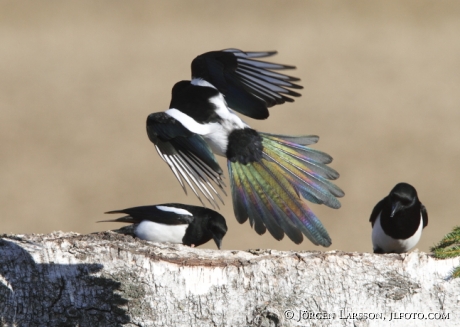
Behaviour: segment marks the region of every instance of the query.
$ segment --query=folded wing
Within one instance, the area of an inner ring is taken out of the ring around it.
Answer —
[[[385,198],[378,202],[373,209],[372,213],[371,214],[370,219],[369,221],[371,222],[372,226],[373,227],[377,219],[383,208],[384,202],[385,202],[387,198],[385,196]]]
[[[106,212],[108,214],[127,214],[128,216],[123,217],[113,220],[107,220],[103,222],[115,222],[138,223],[145,220],[168,225],[180,225],[192,223],[194,219],[193,215],[178,207],[181,204],[165,204],[163,205],[157,205],[141,206]]]
[[[423,221],[423,228],[427,226],[428,224],[428,214],[426,208],[422,203],[421,206],[421,213]]]

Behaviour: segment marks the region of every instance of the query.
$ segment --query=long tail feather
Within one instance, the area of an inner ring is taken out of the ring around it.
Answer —
[[[130,216],[125,216],[115,219],[105,220],[97,221],[98,223],[101,222],[116,222],[129,223],[133,224],[135,223],[139,223],[140,221],[135,219]],[[116,211],[112,211],[108,212],[105,213],[122,213],[124,212]]]
[[[266,228],[277,240],[282,239],[285,233],[294,243],[301,243],[303,239],[302,234],[316,245],[329,246],[331,241],[326,229],[300,196],[313,203],[324,204],[333,208],[340,208],[340,203],[337,198],[343,196],[344,192],[329,180],[337,179],[339,175],[335,170],[325,165],[333,160],[325,153],[309,148],[305,145],[317,143],[318,137],[314,136],[306,136],[296,137],[261,133],[263,148],[262,160],[245,164],[238,162],[227,161],[230,176],[233,202],[235,214],[239,222],[243,223],[249,218],[251,224],[259,234],[263,234]]]
[[[256,165],[248,165],[247,167],[251,174],[253,179],[253,184],[257,187],[253,188],[263,205],[258,207],[262,207],[264,216],[268,222],[267,226],[272,225],[276,226],[287,234],[290,239],[297,243],[302,241],[302,234],[298,230],[294,224],[290,223],[289,216],[285,215],[283,211],[279,209],[275,202],[272,198],[276,199],[280,197],[270,188],[267,190],[264,189],[264,185],[260,181],[264,180],[264,179],[259,172],[260,168]],[[277,239],[282,239],[276,237],[274,233],[270,233]],[[272,212],[276,213],[272,219]],[[281,219],[282,216],[286,219]],[[273,218],[274,222],[271,221]]]
[[[263,234],[258,231],[257,228],[264,231],[265,227],[269,230],[270,233],[275,239],[280,240],[285,236],[283,231],[267,209],[265,192],[252,173],[252,166],[247,166],[248,169],[244,170],[239,165],[238,167],[240,176],[245,176],[246,181],[245,186],[245,190],[250,190],[246,194],[246,206],[249,210],[248,211],[249,216],[254,217],[255,225],[255,229],[259,234]],[[264,226],[258,228],[257,224]]]
[[[344,192],[337,186],[330,181],[338,178],[339,174],[334,170],[324,164],[331,162],[332,158],[325,153],[311,149],[306,146],[287,141],[261,133],[263,138],[264,154],[268,157],[270,161],[276,162],[287,173],[287,177],[293,185],[302,195],[307,194],[314,196],[319,202],[333,208],[340,208],[340,203],[336,198],[344,196]]]

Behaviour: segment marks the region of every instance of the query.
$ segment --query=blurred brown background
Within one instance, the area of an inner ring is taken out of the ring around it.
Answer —
[[[168,109],[172,84],[182,79],[189,79],[191,59],[203,52],[233,47],[245,50],[279,50],[274,62],[296,65],[298,70],[289,73],[302,79],[303,96],[293,103],[273,108],[267,121],[244,120],[257,129],[276,133],[321,135],[320,142],[314,147],[333,155],[332,167],[342,174],[337,183],[346,193],[339,211],[316,205],[314,209],[330,233],[334,244],[328,249],[371,252],[369,216],[374,205],[400,181],[409,182],[417,188],[421,201],[427,206],[430,222],[418,247],[425,252],[458,222],[460,172],[460,2],[456,1],[201,1],[175,1],[159,2],[141,1],[20,1],[0,1],[0,233],[46,233],[57,230],[85,233],[121,227],[116,224],[95,224],[97,220],[110,218],[102,212],[133,206],[171,202],[200,204],[193,195],[186,196],[165,163],[160,159],[144,131],[147,114]],[[239,225],[233,215],[229,197],[221,211],[227,218],[229,231],[223,243],[224,249],[270,248],[303,250],[316,248],[308,240],[298,246],[287,240],[276,242],[270,235],[258,236],[247,224]],[[216,248],[212,242],[205,247]]]

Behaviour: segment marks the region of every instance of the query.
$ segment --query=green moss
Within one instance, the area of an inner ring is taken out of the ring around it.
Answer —
[[[444,259],[456,257],[460,256],[460,226],[455,226],[451,232],[444,236],[442,240],[437,244],[430,249],[433,253],[434,257],[440,259]],[[452,273],[453,277],[456,278],[460,277],[460,266],[454,269]]]

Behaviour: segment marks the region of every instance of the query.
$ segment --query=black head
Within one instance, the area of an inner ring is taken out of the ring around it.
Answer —
[[[173,87],[171,92],[172,96],[173,97],[174,97],[181,94],[181,92],[185,91],[190,85],[190,81],[188,80],[184,80],[177,82]]]
[[[199,123],[217,122],[222,119],[215,113],[216,109],[216,105],[210,101],[210,99],[219,95],[219,91],[213,87],[207,86],[200,86],[192,84],[190,81],[180,81],[175,84],[172,90],[172,96],[170,104],[170,108],[174,108],[179,110],[187,115],[191,117]]]
[[[420,225],[422,216],[424,227],[427,223],[427,219],[426,210],[419,200],[415,188],[409,184],[405,183],[399,183],[391,190],[390,194],[381,201],[374,209],[373,215],[375,220],[377,214],[380,210],[375,211],[375,209],[381,208],[380,221],[380,225],[385,233],[395,239],[406,239],[412,236],[416,232]]]
[[[220,249],[223,237],[226,235],[227,229],[225,218],[217,212],[208,208],[198,206],[186,205],[182,205],[183,208],[193,214],[193,220],[188,227],[182,241],[184,245],[192,246],[191,245],[199,246],[206,243],[213,238],[218,248]]]
[[[220,214],[214,211],[211,212],[208,222],[208,228],[212,234],[212,237],[216,244],[219,250],[221,248],[222,240],[226,233],[228,229],[227,227],[225,218]]]
[[[390,217],[398,217],[399,213],[403,212],[409,208],[414,208],[415,205],[419,203],[417,193],[415,188],[409,184],[405,183],[399,183],[393,188],[388,196],[389,201],[391,204],[391,208]],[[417,209],[420,210],[420,208]]]

